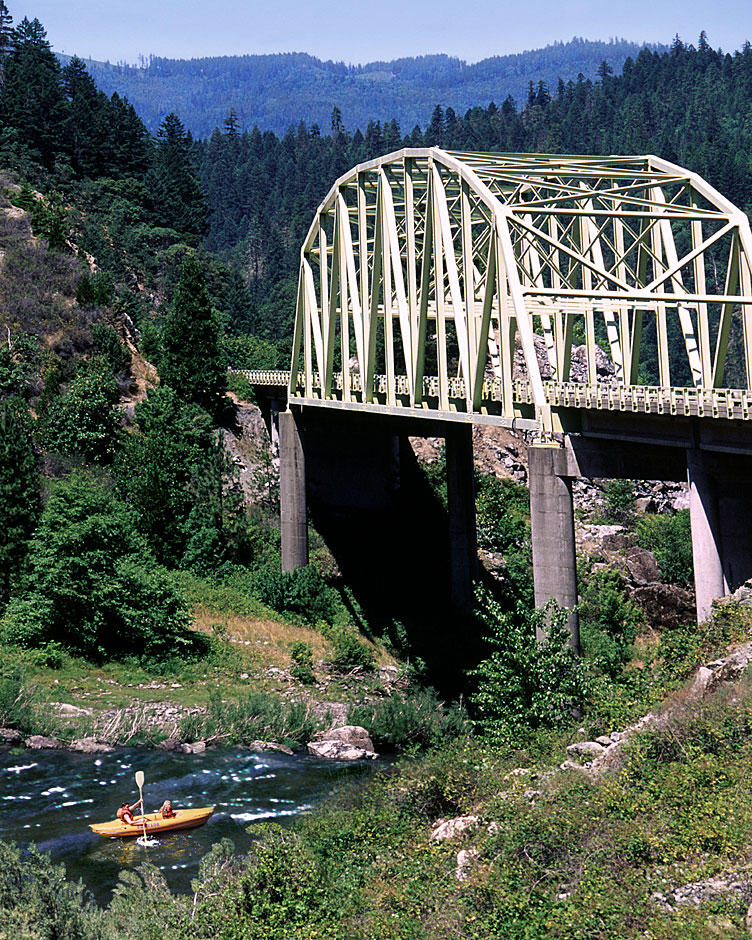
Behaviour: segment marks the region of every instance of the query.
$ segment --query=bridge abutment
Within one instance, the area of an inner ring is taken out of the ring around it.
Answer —
[[[709,470],[708,461],[701,450],[687,450],[687,467],[690,492],[690,512],[694,574],[698,623],[710,617],[712,601],[725,595],[729,589],[723,574],[722,548],[719,525],[718,491],[716,481]]]
[[[572,486],[571,478],[567,473],[566,451],[557,446],[534,445],[528,451],[532,547],[535,605],[542,608],[552,599],[568,611],[567,623],[573,648],[578,652],[580,648],[578,613],[576,609],[578,600]],[[544,639],[544,632],[539,630],[538,640]]]
[[[280,496],[281,548],[281,571],[288,572],[307,565],[309,560],[305,458],[301,431],[295,414],[288,410],[279,413]]]

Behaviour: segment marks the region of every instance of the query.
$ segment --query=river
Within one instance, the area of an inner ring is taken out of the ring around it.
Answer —
[[[147,860],[162,871],[172,891],[188,892],[202,856],[222,837],[231,838],[238,853],[246,852],[253,838],[245,829],[257,820],[288,821],[302,813],[310,812],[344,778],[370,771],[372,766],[337,763],[300,755],[252,752],[247,749],[211,749],[200,755],[175,754],[159,750],[120,749],[112,753],[87,755],[64,751],[0,751],[0,839],[13,840],[22,845],[34,842],[57,862],[64,862],[69,878],[82,880],[100,904],[108,904],[120,870],[136,868]],[[160,836],[157,846],[140,846],[135,838],[109,840],[94,834],[88,824],[111,820],[122,802],[138,800],[135,772],[141,769],[145,773],[144,795],[147,811],[154,811],[168,797],[176,808],[216,805],[214,816],[201,828]]]

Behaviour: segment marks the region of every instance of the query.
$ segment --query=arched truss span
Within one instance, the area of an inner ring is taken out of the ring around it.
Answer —
[[[717,412],[719,398],[748,418],[747,390],[752,389],[752,238],[747,217],[698,176],[655,157],[605,157],[462,153],[430,149],[406,149],[358,166],[337,181],[318,210],[302,249],[290,381],[290,398],[322,405],[415,414],[433,413],[461,420],[491,420],[555,430],[557,409],[564,407],[618,407],[624,410],[666,411]]]

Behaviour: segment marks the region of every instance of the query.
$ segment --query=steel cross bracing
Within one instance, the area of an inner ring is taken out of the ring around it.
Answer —
[[[653,156],[610,157],[446,152],[433,148],[403,150],[357,166],[338,180],[319,207],[302,249],[289,388],[290,400],[319,405],[534,426],[546,434],[556,431],[558,409],[587,407],[748,418],[752,384],[752,238],[747,217],[697,175]],[[573,350],[579,364],[573,376]]]

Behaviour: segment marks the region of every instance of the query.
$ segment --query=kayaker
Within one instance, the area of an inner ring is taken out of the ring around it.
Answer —
[[[165,800],[158,812],[164,818],[172,818],[176,816],[176,812],[172,809],[171,800]]]
[[[138,820],[134,819],[133,811],[135,808],[140,806],[143,813],[143,800],[141,799],[132,805],[132,806],[126,802],[122,804],[116,815],[124,823],[128,825],[138,825],[143,821],[141,816]]]

